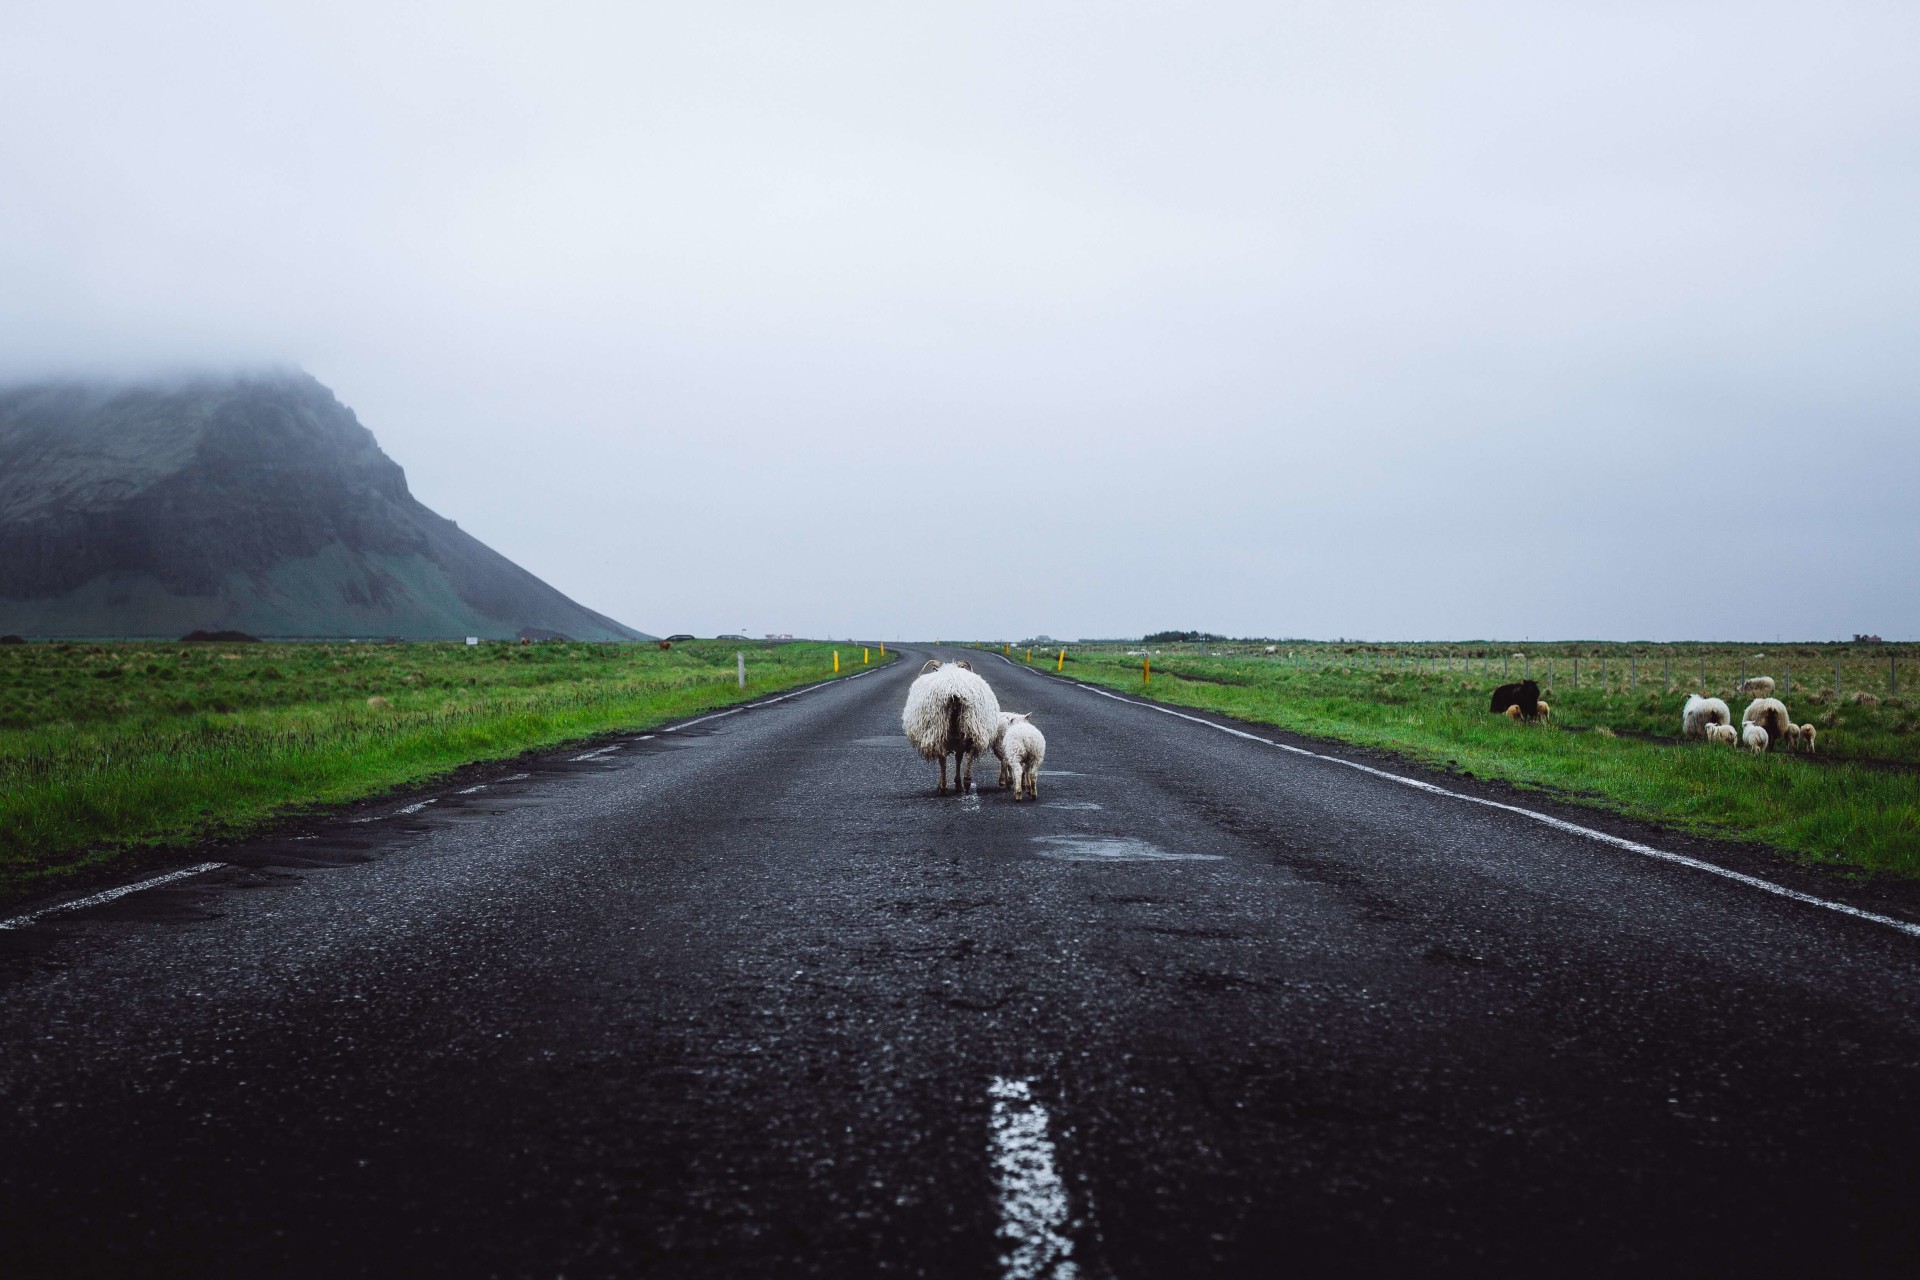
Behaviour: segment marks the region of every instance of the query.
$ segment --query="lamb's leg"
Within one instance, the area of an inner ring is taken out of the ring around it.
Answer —
[[[964,777],[959,789],[962,794],[966,794],[972,791],[972,782],[971,773],[973,758],[972,753],[963,751],[959,754],[964,766]]]
[[[944,796],[947,792],[947,762],[946,755],[943,751],[939,759],[940,779],[937,795]]]
[[[1038,767],[1034,766],[1027,774],[1027,786],[1029,797],[1038,802]]]

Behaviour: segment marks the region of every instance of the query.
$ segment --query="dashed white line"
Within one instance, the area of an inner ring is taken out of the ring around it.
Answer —
[[[1071,1221],[1067,1193],[1057,1168],[1055,1146],[1049,1135],[1049,1117],[1045,1106],[1033,1098],[1030,1080],[997,1077],[990,1082],[989,1155],[996,1186],[999,1223],[997,1232],[1004,1249],[999,1259],[1004,1280],[1073,1280],[1080,1272],[1072,1257],[1074,1245],[1067,1231]]]
[[[218,862],[207,862],[154,877],[131,884],[109,889],[72,901],[51,906],[0,921],[0,930],[24,927],[48,915],[101,905],[127,895],[221,868],[228,864]]]
[[[1920,925],[1792,889],[1761,878],[1591,828],[1524,807],[1453,791],[1432,783],[1276,741],[1156,704],[1046,673],[1033,672],[1048,679],[1066,683],[1104,697],[1162,713],[1290,753],[1346,767],[1417,790],[1521,816],[1566,833],[1578,835],[1637,854],[1722,877],[1777,896],[1897,930],[1909,936],[1920,937]]]
[[[431,797],[403,807],[390,816],[398,816],[415,814],[436,803],[438,797]]]

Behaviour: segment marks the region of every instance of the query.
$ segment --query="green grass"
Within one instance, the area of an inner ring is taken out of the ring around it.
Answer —
[[[1819,760],[1778,752],[1765,756],[1678,739],[1679,708],[1687,690],[1666,691],[1659,651],[1641,650],[1635,660],[1641,688],[1629,689],[1625,660],[1609,660],[1606,691],[1590,646],[1582,655],[1580,689],[1572,688],[1570,645],[1532,654],[1533,674],[1541,679],[1549,655],[1554,662],[1553,728],[1518,723],[1487,713],[1488,693],[1501,680],[1500,657],[1515,648],[1315,646],[1217,644],[1140,647],[1069,648],[1066,675],[1172,704],[1211,710],[1309,735],[1384,748],[1413,760],[1511,782],[1573,801],[1715,837],[1762,842],[1821,862],[1920,876],[1920,776],[1904,766],[1920,762],[1912,712],[1904,698],[1843,685],[1840,699],[1831,692],[1831,656],[1824,666],[1828,683],[1786,698],[1793,719],[1823,725]],[[1781,677],[1781,667],[1723,648],[1708,652],[1710,687],[1729,701],[1737,720],[1745,701],[1731,695],[1744,656],[1750,673]],[[1854,657],[1842,665],[1885,679],[1886,662]],[[1152,683],[1142,685],[1142,656],[1152,659]],[[1510,678],[1519,678],[1519,663],[1508,657]],[[1817,659],[1795,670],[1822,671]],[[1903,649],[1900,678],[1909,674]]]
[[[0,645],[0,898],[15,897],[134,865],[196,840],[245,834],[294,814],[422,783],[465,765],[608,732],[646,727],[832,676],[834,645],[693,642],[664,651],[652,645],[544,644],[199,644],[109,643]],[[843,676],[861,669],[862,649],[840,645]],[[734,654],[747,652],[748,687],[737,688]]]

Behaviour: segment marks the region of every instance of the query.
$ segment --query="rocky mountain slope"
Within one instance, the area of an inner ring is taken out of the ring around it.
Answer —
[[[414,500],[401,469],[330,390],[304,373],[289,371],[118,384],[60,382],[0,388],[0,631],[42,636],[177,636],[196,629],[234,629],[261,636],[434,638],[559,633],[581,640],[648,638],[573,601]]]

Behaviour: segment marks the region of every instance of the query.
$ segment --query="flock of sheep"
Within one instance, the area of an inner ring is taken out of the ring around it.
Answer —
[[[1778,745],[1813,753],[1817,738],[1816,726],[1792,724],[1785,704],[1773,696],[1776,683],[1769,677],[1760,676],[1744,680],[1739,693],[1752,696],[1738,729],[1733,726],[1729,706],[1721,698],[1689,695],[1682,709],[1682,736],[1746,748],[1759,755]],[[1544,721],[1552,714],[1549,705],[1540,699],[1537,682],[1527,680],[1499,686],[1492,695],[1490,711],[1520,720]]]
[[[1740,728],[1734,729],[1728,704],[1720,698],[1689,695],[1682,711],[1682,736],[1733,746],[1743,746],[1757,755],[1779,745],[1814,752],[1818,732],[1814,725],[1797,725],[1790,722],[1785,704],[1773,696],[1775,685],[1770,677],[1749,678],[1740,686],[1740,693],[1753,696],[1743,713]]]
[[[948,664],[930,659],[910,687],[901,722],[908,740],[927,760],[937,760],[941,769],[938,795],[947,794],[947,756],[954,756],[954,787],[962,796],[971,790],[973,760],[983,751],[992,750],[1001,760],[1000,786],[1013,788],[1015,802],[1025,797],[1038,801],[1038,773],[1045,754],[1045,739],[1028,714],[1003,712],[991,687],[963,660]]]

